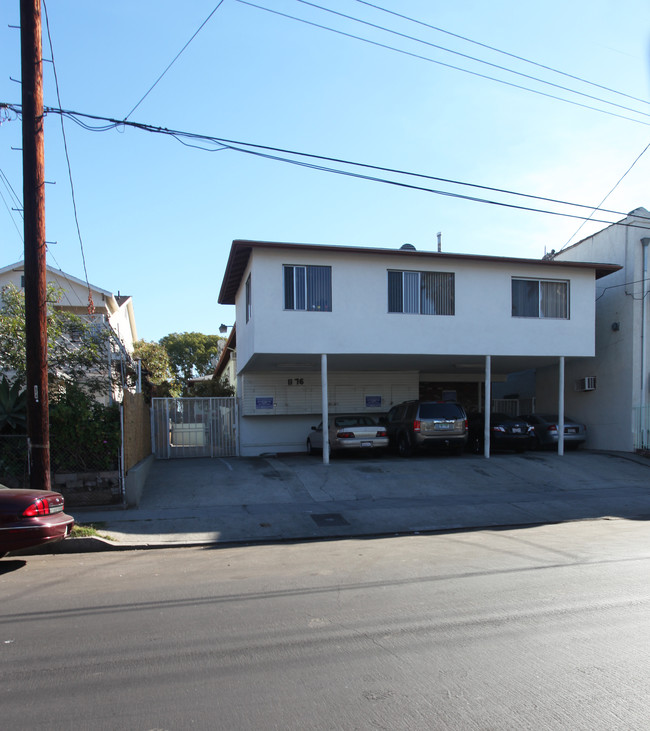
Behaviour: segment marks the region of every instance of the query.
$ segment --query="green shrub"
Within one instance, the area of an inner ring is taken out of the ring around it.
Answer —
[[[52,470],[60,472],[73,472],[117,469],[118,465],[121,437],[119,405],[106,406],[97,402],[79,386],[69,383],[64,390],[50,405],[50,447]]]

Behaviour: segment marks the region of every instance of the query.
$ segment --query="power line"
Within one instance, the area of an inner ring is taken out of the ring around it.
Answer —
[[[349,20],[425,45],[447,53],[503,71],[558,89],[622,109],[645,116],[650,117],[650,113],[645,112],[592,95],[549,81],[473,56],[441,46],[419,38],[349,15],[318,5],[308,0],[295,0],[300,3]]]
[[[650,142],[633,162],[610,190],[601,201],[597,209],[599,209],[610,196],[632,169],[650,147]],[[574,233],[560,249],[559,252],[567,248],[572,240],[588,221],[591,217],[582,222],[578,228]]]
[[[593,111],[640,124],[650,127],[650,121],[645,121],[569,99],[501,79],[457,66],[383,43],[337,29],[262,6],[246,0],[237,0],[239,3],[305,24],[368,44],[451,69],[517,89]],[[636,110],[634,113],[646,116],[650,115]]]
[[[240,142],[212,136],[159,127],[148,124],[131,122],[66,110],[47,107],[45,111],[65,116],[89,131],[102,131],[127,126],[145,131],[171,136],[183,144],[199,147],[195,142],[202,141],[217,146],[213,148],[200,147],[209,151],[229,150],[322,171],[450,197],[520,210],[595,222],[610,225],[637,225],[602,219],[594,219],[592,213],[588,216],[523,206],[410,184],[394,180],[353,172],[288,158],[280,155],[290,155],[316,160],[400,175],[444,182],[456,185],[488,190],[514,196],[534,199],[574,208],[597,209],[602,213],[625,217],[626,213],[572,202],[521,193],[510,190],[494,188],[417,173],[320,155],[244,142]],[[86,123],[85,118],[108,123],[95,127]],[[21,108],[13,104],[6,107],[19,114]],[[270,155],[272,151],[279,155]]]
[[[149,89],[125,117],[123,121],[126,121],[146,98],[176,61],[187,48],[219,8],[222,4],[224,0],[220,0],[216,7],[211,12],[191,37],[159,76]]]
[[[555,68],[500,49],[485,43],[480,42],[411,17],[399,13],[369,2],[366,0],[354,0],[358,3],[409,21],[433,30],[478,46],[514,59],[563,76],[580,82],[644,104],[650,104],[650,101],[611,88]]]
[[[86,284],[88,291],[88,313],[93,314],[95,309],[88,277],[84,247],[78,216],[75,191],[73,179],[63,116],[60,117],[64,151],[66,160],[72,200],[75,224],[79,241]],[[52,65],[54,76],[57,99],[60,107],[61,102],[57,71],[55,63],[54,54],[46,2],[43,0],[43,5],[45,13],[46,28],[52,61]]]

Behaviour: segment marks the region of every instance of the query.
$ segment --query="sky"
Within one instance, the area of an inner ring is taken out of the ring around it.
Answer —
[[[217,333],[220,324],[234,323],[234,308],[217,302],[231,243],[236,239],[396,248],[407,242],[421,250],[436,251],[438,231],[445,252],[538,258],[601,229],[638,207],[650,204],[650,134],[650,8],[646,0],[549,0],[543,4],[514,0],[374,0],[372,5],[356,0],[249,0],[267,11],[238,0],[136,1],[46,0],[52,51],[43,19],[44,69],[45,107],[242,143],[233,146],[251,151],[258,145],[403,171],[395,173],[267,151],[271,155],[392,181],[397,185],[302,167],[220,146],[210,141],[175,137],[122,124],[92,131],[63,118],[80,234],[77,230],[59,113],[46,115],[45,134],[48,264],[104,290],[132,296],[139,338],[154,342],[171,332]],[[21,121],[11,109],[0,116],[0,268],[23,259],[22,215]],[[4,0],[0,6],[0,103],[20,105],[20,37],[18,0]],[[587,217],[614,188],[593,222],[528,210],[523,207]],[[164,75],[160,76],[209,16],[206,23]],[[98,129],[107,123],[85,117],[84,122]],[[402,174],[415,173],[482,188]],[[580,209],[539,198],[587,206]]]

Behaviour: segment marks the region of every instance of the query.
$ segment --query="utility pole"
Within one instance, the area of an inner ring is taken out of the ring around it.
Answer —
[[[50,471],[49,421],[47,367],[47,329],[44,164],[44,129],[42,56],[40,0],[20,0],[21,40],[23,177],[24,223],[24,270],[25,276],[27,414],[30,467],[30,486],[34,489],[51,490]]]

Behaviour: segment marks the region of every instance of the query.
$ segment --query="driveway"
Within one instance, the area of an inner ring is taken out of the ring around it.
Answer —
[[[280,455],[272,457],[157,461],[153,465],[138,509],[113,511],[72,511],[79,523],[96,523],[119,544],[158,545],[294,540],[515,526],[589,519],[648,519],[650,515],[650,462],[631,454],[578,451],[559,456],[553,453],[493,454],[489,460],[481,456],[419,455],[408,460],[392,456],[345,456],[325,465],[317,458],[304,455]]]

